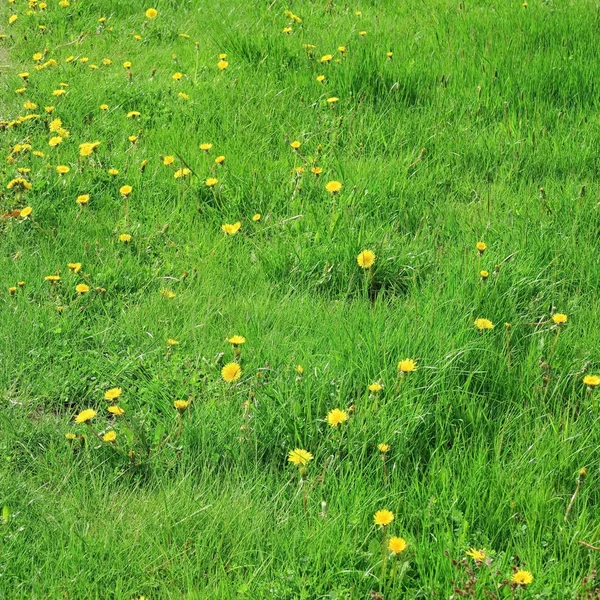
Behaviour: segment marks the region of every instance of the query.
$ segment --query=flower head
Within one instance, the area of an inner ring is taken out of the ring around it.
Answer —
[[[108,407],[108,411],[112,414],[116,416],[120,416],[124,414],[126,412],[120,406],[116,405],[112,405]]]
[[[597,386],[600,385],[600,376],[594,375],[586,375],[583,379],[583,383],[589,387],[592,388]]]
[[[391,537],[388,542],[388,549],[395,555],[400,553],[404,551],[408,546],[407,542],[403,538],[399,537]]]
[[[88,204],[90,199],[90,195],[88,194],[85,194],[78,196],[76,200],[76,203],[80,205],[86,205]]]
[[[554,313],[556,314],[552,315],[552,320],[555,324],[560,325],[561,325],[567,322],[568,318],[566,314],[560,313]]]
[[[519,569],[521,570],[516,571],[511,578],[511,582],[521,586],[525,586],[532,583],[533,579],[533,575],[528,571]]]
[[[374,382],[368,386],[369,391],[376,394],[380,392],[383,388],[382,384],[378,383],[379,382]]]
[[[95,410],[90,408],[82,411],[75,417],[75,422],[79,424],[87,422],[94,418],[96,414],[97,414]]]
[[[466,551],[466,555],[471,557],[474,560],[480,562],[486,559],[486,551],[485,549],[481,549],[479,550],[474,548],[470,548],[470,549]]]
[[[115,387],[110,389],[105,392],[104,398],[109,401],[113,401],[118,399],[122,394],[123,389],[119,387]]]
[[[348,419],[348,414],[346,411],[336,408],[329,412],[327,416],[327,420],[328,424],[332,427],[336,427],[342,423],[346,422]]]
[[[384,527],[390,524],[394,519],[394,514],[390,510],[385,509],[377,511],[374,515],[374,524]]]
[[[325,187],[326,191],[332,194],[339,193],[342,188],[343,187],[341,182],[333,180],[333,181],[328,182]]]
[[[375,261],[376,257],[373,251],[366,249],[360,252],[357,257],[357,262],[360,267],[364,269],[368,269],[372,267]]]
[[[484,242],[480,241],[481,242],[477,242],[476,247],[479,252],[479,253],[483,254],[487,248],[487,246]]]
[[[205,185],[208,187],[213,187],[218,183],[218,179],[216,178],[207,178],[205,181]]]
[[[119,190],[122,196],[123,195],[125,197],[131,194],[132,192],[132,186],[128,185],[124,185]]]
[[[242,336],[238,335],[235,335],[230,338],[226,338],[226,341],[230,343],[235,346],[237,346],[245,343],[246,342],[246,338]]]
[[[223,232],[229,235],[233,235],[235,234],[240,230],[241,226],[241,222],[237,222],[233,224],[223,224],[221,228]]]
[[[175,400],[174,403],[174,407],[178,412],[183,413],[188,407],[191,401],[187,400]]]
[[[145,12],[145,16],[149,19],[154,19],[158,16],[158,12],[156,9],[152,8],[148,8]]]
[[[390,448],[389,444],[385,443],[381,443],[379,444],[378,445],[378,450],[383,454],[385,454],[389,452]]]
[[[488,319],[484,318],[477,318],[474,323],[475,327],[480,330],[480,331],[493,329],[494,327],[493,323]]]
[[[240,365],[234,362],[232,362],[227,364],[222,368],[221,373],[222,377],[225,381],[229,383],[233,382],[237,380],[241,377],[242,371]]]
[[[298,448],[290,451],[288,455],[288,462],[289,462],[297,466],[305,466],[314,458],[312,454],[305,450]]]
[[[398,370],[402,373],[406,373],[413,372],[417,370],[417,366],[416,362],[412,359],[404,359],[399,362],[398,366]]]
[[[88,293],[90,290],[89,286],[85,284],[81,283],[81,284],[76,285],[75,290],[80,294]]]
[[[108,443],[113,442],[116,440],[117,435],[115,431],[113,430],[108,430],[103,436],[103,440]]]

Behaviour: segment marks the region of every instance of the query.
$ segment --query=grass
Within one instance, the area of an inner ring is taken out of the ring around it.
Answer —
[[[582,378],[599,372],[598,142],[600,5],[595,1],[528,2],[366,1],[355,6],[333,3],[159,1],[157,19],[144,18],[145,4],[106,0],[29,10],[25,1],[0,6],[0,141],[3,150],[0,237],[0,509],[0,597],[13,599],[272,598],[277,600],[441,597],[598,598],[593,577],[598,553],[578,542],[599,546],[599,400]],[[381,508],[396,515],[384,534],[405,537],[409,547],[395,559],[382,551],[382,533],[372,517]],[[125,417],[110,417],[104,393],[120,386]],[[315,455],[303,472],[286,461],[294,447]],[[243,375],[231,385],[221,380],[221,367],[236,359]],[[70,135],[51,149],[49,125],[57,117]],[[20,167],[33,188],[28,193],[6,189]],[[359,268],[356,256],[367,247],[377,255],[370,273]],[[334,407],[346,410],[350,420],[333,429],[325,418]],[[526,587],[507,583],[518,567],[534,574]],[[418,370],[401,378],[396,365],[405,357],[417,360]],[[72,418],[87,407],[98,411],[90,429]],[[487,565],[464,557],[470,547],[487,549]],[[32,55],[38,51],[58,63],[36,71]],[[225,338],[235,333],[247,337],[238,357]],[[79,157],[79,143],[101,141],[92,157]],[[479,317],[491,319],[496,328],[480,333],[472,324]],[[93,437],[111,428],[118,433],[114,445]],[[192,397],[189,409],[179,416],[172,402]],[[239,233],[226,236],[220,226],[240,221]],[[343,182],[339,195],[324,191],[330,180]],[[25,219],[8,215],[27,206],[33,210]],[[569,316],[561,327],[550,320],[556,312]],[[219,53],[227,53],[228,68],[218,70]],[[175,180],[174,170],[185,166],[192,173]],[[89,207],[75,203],[80,194],[90,194]],[[126,201],[118,191],[125,184],[134,189]],[[384,385],[377,395],[367,389],[376,380]],[[84,282],[91,291],[78,295],[74,285]],[[57,164],[71,167],[66,176],[56,174]],[[80,273],[69,272],[71,262],[82,262]],[[378,443],[390,445],[384,462]],[[14,122],[29,112],[40,118]]]

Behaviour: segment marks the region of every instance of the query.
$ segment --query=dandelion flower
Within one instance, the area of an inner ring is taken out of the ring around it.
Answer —
[[[470,548],[470,549],[466,551],[466,555],[471,557],[472,558],[476,561],[480,562],[486,559],[486,553],[485,549],[483,549],[479,550],[474,548]]]
[[[339,101],[339,98],[337,97],[331,97],[327,99],[327,103],[328,103],[331,105],[333,105]]]
[[[330,54],[325,54],[327,55],[323,55],[320,60],[321,63],[328,63],[332,60],[333,56]]]
[[[75,288],[78,293],[81,294],[88,293],[90,290],[89,286],[85,284],[78,284]]]
[[[207,152],[213,147],[213,144],[211,143],[204,143],[200,144],[199,148],[204,151]]]
[[[404,551],[408,546],[407,542],[403,538],[399,537],[391,537],[388,542],[388,549],[395,555],[396,555]]]
[[[261,216],[260,213],[256,213],[252,218],[252,221],[257,222],[261,220]]]
[[[90,195],[88,194],[85,194],[78,196],[76,200],[76,203],[80,205],[84,205],[88,204],[90,199]]]
[[[188,168],[181,168],[174,172],[174,178],[176,178],[176,179],[185,177],[191,174],[191,170]]]
[[[364,269],[368,269],[372,267],[375,261],[376,257],[373,251],[366,249],[358,254],[357,258],[357,262],[360,267]]]
[[[132,192],[132,186],[128,185],[124,185],[119,190],[122,196],[123,195],[125,197],[131,194]]]
[[[380,383],[376,382],[374,382],[368,386],[369,391],[376,394],[380,392],[383,388],[383,387]]]
[[[554,313],[556,314],[552,315],[552,320],[555,324],[560,325],[561,325],[567,322],[568,318],[566,314],[558,313]]]
[[[95,410],[90,408],[82,411],[75,417],[75,422],[79,424],[91,421],[95,416],[97,414]]]
[[[398,366],[398,370],[402,373],[406,373],[413,372],[417,370],[417,366],[416,362],[412,359],[404,359],[399,362]]]
[[[81,263],[68,263],[67,266],[71,272],[75,273],[76,274],[80,272],[82,265]]]
[[[222,164],[225,162],[226,158],[224,155],[220,155],[215,158],[215,164],[221,165]]]
[[[100,107],[101,110],[105,111],[109,109],[109,105],[107,104],[101,104]]]
[[[74,441],[77,437],[76,434],[70,432],[65,434],[65,438],[70,441]]]
[[[288,455],[288,462],[289,462],[297,466],[305,466],[314,458],[312,454],[304,449],[297,448],[290,451]]]
[[[521,586],[525,586],[532,583],[533,579],[533,575],[529,571],[523,570],[519,570],[515,572],[511,578],[511,582]]]
[[[302,142],[295,140],[293,141],[292,141],[290,145],[292,149],[296,150],[300,148]]]
[[[175,81],[179,81],[182,79],[183,75],[181,72],[177,72],[172,75],[172,79]]]
[[[122,394],[122,388],[118,387],[114,387],[116,388],[111,388],[105,392],[104,398],[109,401],[113,401],[119,398]]]
[[[323,75],[319,75],[316,77],[316,81],[320,83],[323,83],[325,79],[325,76]]]
[[[301,365],[297,365],[295,368],[296,371],[298,375],[302,375],[304,373],[304,369]]]
[[[205,185],[208,187],[213,187],[218,183],[218,179],[216,178],[207,178],[205,181]]]
[[[158,16],[158,12],[156,9],[152,8],[148,8],[145,13],[145,16],[149,19],[154,19]]]
[[[221,228],[223,232],[229,235],[233,235],[235,234],[240,230],[241,226],[241,222],[237,222],[233,224],[223,224]]]
[[[183,413],[188,407],[190,403],[190,401],[180,400],[175,400],[174,403],[174,407],[178,412]]]
[[[332,194],[339,193],[342,188],[343,187],[341,182],[337,181],[334,180],[327,183],[325,187],[326,191]]]
[[[481,270],[479,274],[483,280],[487,279],[489,276],[489,272],[486,270]]]
[[[488,319],[482,318],[477,318],[474,323],[475,327],[480,330],[480,331],[493,329],[494,327],[493,323]]]
[[[389,444],[384,443],[380,443],[379,445],[378,443],[378,450],[383,454],[385,454],[389,452],[390,448]]]
[[[600,385],[600,376],[594,375],[586,375],[583,379],[583,383],[589,387],[592,388],[596,387]]]
[[[61,175],[64,175],[70,172],[70,167],[64,165],[60,165],[56,167],[56,171]]]
[[[181,344],[180,343],[180,342],[174,339],[170,338],[168,340],[167,338],[167,343],[169,346],[173,346]]]
[[[19,218],[24,219],[31,215],[33,209],[29,206],[27,206],[20,210],[19,214]]]
[[[483,254],[487,248],[487,245],[483,242],[479,241],[481,242],[477,242],[476,247],[476,248],[479,252],[479,253]]]
[[[103,440],[108,443],[114,442],[116,439],[117,435],[115,431],[113,430],[108,430],[103,436]]]
[[[161,293],[165,298],[172,299],[176,297],[176,294],[172,291],[168,289],[163,289],[162,288]]]
[[[388,510],[385,509],[377,511],[374,515],[374,524],[384,527],[390,524],[394,519],[394,514]]]
[[[217,65],[220,70],[226,70],[229,64],[227,61],[221,60],[217,63]]]
[[[129,234],[122,234],[119,236],[119,240],[124,243],[130,243],[132,239],[132,236]]]
[[[327,416],[327,420],[328,424],[332,427],[336,427],[342,423],[346,422],[348,420],[348,416],[347,412],[338,408],[335,408],[329,412]]]
[[[109,175],[115,176],[119,174],[119,170],[118,170],[114,168],[111,168],[107,171]]]
[[[240,365],[236,363],[232,362],[227,364],[222,368],[221,373],[222,377],[226,382],[230,383],[236,381],[240,378],[242,373]]]
[[[163,164],[167,166],[172,165],[175,159],[174,156],[173,156],[168,155],[163,157]]]
[[[245,343],[246,342],[246,338],[242,336],[238,335],[235,335],[230,338],[226,338],[226,341],[235,346],[237,346]]]
[[[120,416],[124,414],[126,412],[120,406],[116,405],[110,405],[107,410],[112,414],[116,416]]]
[[[44,277],[45,281],[47,281],[51,283],[57,283],[59,280],[60,282],[60,276],[56,275],[50,275]]]

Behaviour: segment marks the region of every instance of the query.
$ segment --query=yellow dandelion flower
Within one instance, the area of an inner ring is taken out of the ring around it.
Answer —
[[[261,220],[261,215],[258,213],[257,213],[253,215],[252,220],[252,221],[257,222]]]
[[[125,186],[121,186],[119,190],[120,194],[125,197],[130,195],[132,192],[132,186],[128,185],[123,185]]]
[[[327,98],[327,103],[330,103],[328,104],[333,105],[339,101],[339,98],[337,97],[329,97],[331,98]]]
[[[373,251],[366,249],[358,254],[357,258],[357,262],[360,267],[364,269],[368,269],[372,267],[375,261],[376,257]]]
[[[341,182],[337,181],[334,180],[327,183],[325,187],[326,191],[332,194],[339,193],[343,186]]]
[[[240,378],[242,373],[240,365],[236,363],[232,362],[227,364],[222,368],[221,373],[222,377],[225,381],[230,383],[235,381]]]
[[[226,341],[235,346],[237,346],[245,343],[246,342],[246,338],[242,336],[238,335],[234,335],[230,338],[226,338]]]
[[[333,57],[331,54],[325,54],[327,55],[323,55],[320,60],[321,63],[327,63],[331,61]]]
[[[181,168],[177,170],[176,170],[174,174],[174,178],[176,178],[176,179],[185,177],[191,174],[191,170],[188,168]]]
[[[392,523],[394,519],[394,514],[388,510],[384,509],[382,510],[378,510],[374,515],[374,524],[384,527]]]
[[[130,243],[132,239],[132,236],[129,234],[122,234],[119,236],[119,240],[124,243]]]
[[[323,83],[325,80],[325,76],[323,75],[319,75],[316,77],[316,81],[320,83]]]
[[[76,274],[79,273],[82,267],[82,264],[78,262],[79,263],[68,263],[67,266],[71,272]]]
[[[348,419],[348,414],[346,411],[336,408],[329,412],[327,416],[327,420],[328,424],[332,427],[336,427],[342,423],[346,422]]]
[[[530,571],[523,570],[519,570],[515,572],[511,578],[511,582],[521,586],[525,586],[531,584],[533,580],[533,576]]]
[[[479,253],[483,254],[487,248],[487,245],[483,242],[481,241],[476,243],[476,248],[479,252]]]
[[[226,158],[224,155],[220,155],[215,158],[215,164],[220,165],[224,164]]]
[[[207,178],[205,181],[205,185],[208,187],[213,187],[218,183],[218,179],[216,178]]]
[[[413,372],[417,370],[417,365],[415,361],[411,359],[404,359],[399,362],[398,366],[398,370],[402,373],[406,373]]]
[[[116,432],[113,430],[108,430],[103,436],[103,441],[110,443],[115,441],[117,436]]]
[[[482,318],[477,318],[474,323],[475,327],[480,330],[480,331],[493,329],[494,327],[493,323],[488,319]]]
[[[301,142],[296,140],[294,141],[292,141],[290,145],[292,149],[296,150],[300,148],[301,144]]]
[[[407,542],[403,538],[399,537],[391,537],[388,542],[388,549],[392,554],[396,555],[404,551],[408,546]]]
[[[552,320],[555,324],[560,325],[561,325],[567,322],[568,318],[566,314],[558,313],[554,313],[556,314],[552,315]]]
[[[31,215],[33,209],[29,206],[27,206],[20,210],[19,214],[19,218],[24,219]]]
[[[75,422],[79,424],[91,421],[95,416],[97,414],[95,410],[90,408],[82,411],[75,417]]]
[[[60,165],[56,167],[56,171],[61,175],[64,175],[70,172],[70,167],[64,165]]]
[[[583,379],[583,383],[589,387],[592,388],[596,387],[600,385],[600,376],[594,375],[586,375]]]
[[[297,448],[290,451],[288,455],[288,462],[289,462],[297,466],[306,466],[314,458],[312,454],[304,449]]]
[[[89,286],[83,283],[81,284],[76,285],[75,290],[80,294],[88,293],[90,290]]]
[[[88,204],[90,199],[90,195],[88,194],[84,194],[77,197],[76,202],[77,204],[84,205]]]
[[[373,393],[379,393],[383,388],[383,387],[380,383],[376,382],[371,384],[368,386],[369,391]]]
[[[378,450],[383,454],[385,454],[389,452],[390,448],[389,444],[385,443],[381,443],[379,444],[378,445]]]
[[[109,105],[107,104],[101,104],[100,107],[101,110],[105,111],[109,109]]]
[[[119,406],[117,405],[110,405],[107,410],[112,414],[116,416],[120,416],[124,414],[125,412],[126,411]]]
[[[119,170],[115,169],[116,168],[112,168],[107,171],[109,175],[115,176],[119,174]]]
[[[145,13],[145,16],[149,19],[154,19],[158,16],[158,12],[156,9],[152,8],[148,8]]]
[[[202,150],[206,152],[208,152],[211,148],[212,150],[213,145],[212,143],[201,143],[199,147]]]
[[[485,560],[486,556],[486,551],[485,549],[481,549],[479,550],[474,548],[470,548],[470,549],[466,551],[466,555],[469,556],[478,562]]]
[[[77,437],[76,434],[70,432],[65,434],[65,438],[70,441],[74,441]]]
[[[177,72],[172,75],[172,79],[175,81],[179,81],[182,79],[183,75],[181,72]]]
[[[173,346],[181,344],[180,343],[180,342],[172,338],[168,338],[170,339],[167,339],[167,343],[169,346]]]
[[[87,142],[80,144],[79,149],[80,156],[84,157],[89,156],[95,152],[100,145],[99,140],[94,142]]]
[[[118,387],[114,387],[116,388],[111,388],[105,392],[104,398],[109,401],[113,401],[119,398],[122,394],[122,388]]]
[[[227,61],[221,60],[217,63],[218,68],[221,70],[226,70],[229,65],[229,63]]]
[[[177,411],[181,413],[183,412],[189,407],[190,401],[180,400],[175,400],[174,403],[174,407]]]
[[[304,373],[304,369],[301,365],[297,365],[295,368],[296,371],[298,375],[302,375]]]
[[[241,222],[237,222],[233,224],[222,224],[221,228],[223,232],[229,235],[233,235],[235,234],[240,230],[241,226]]]
[[[43,277],[45,278],[43,279],[51,283],[56,283],[60,281],[60,276],[56,275],[51,275]]]
[[[164,156],[163,160],[163,164],[167,166],[173,164],[175,159],[174,156],[166,155],[168,156]]]

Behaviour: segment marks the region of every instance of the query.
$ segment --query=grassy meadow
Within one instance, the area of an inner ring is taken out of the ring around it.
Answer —
[[[378,600],[433,598],[600,598],[594,574],[600,554],[600,298],[600,151],[600,3],[596,0],[386,0],[244,1],[0,0],[0,599],[149,600],[169,599]]]

